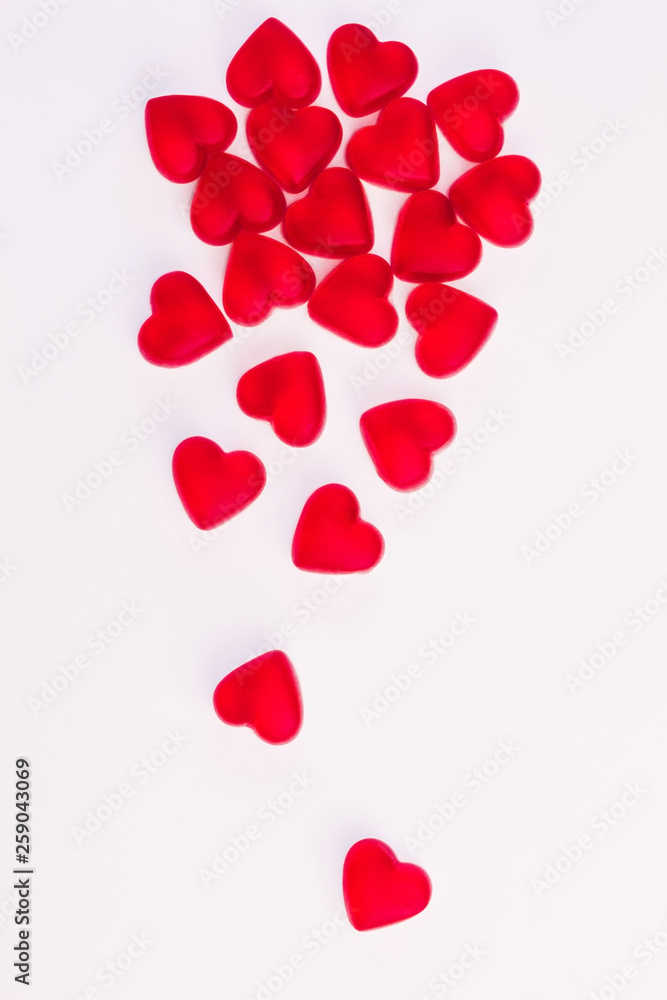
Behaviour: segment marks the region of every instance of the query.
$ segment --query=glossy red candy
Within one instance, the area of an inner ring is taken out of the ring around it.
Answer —
[[[410,282],[441,281],[453,280],[469,274],[478,264],[481,258],[482,246],[479,236],[472,230],[458,221],[447,197],[438,191],[430,190],[415,193],[405,202],[398,216],[391,253],[392,268],[397,277]]]
[[[328,484],[317,489],[306,502],[296,527],[292,545],[292,560],[297,567],[303,570],[322,573],[345,573],[369,570],[379,562],[384,550],[384,542],[381,534],[374,526],[360,519],[358,500],[351,490],[341,484]]]
[[[430,901],[432,889],[429,877],[421,867],[413,864],[399,862],[395,854],[384,842],[374,839],[365,839],[357,842],[348,850],[343,867],[343,895],[348,918],[355,929],[362,931],[390,925],[407,919],[423,911]]]
[[[289,446],[302,447],[312,444],[320,435],[324,426],[326,411],[325,393],[322,373],[315,355],[309,352],[298,351],[272,358],[252,368],[241,377],[237,387],[237,401],[243,412],[252,417],[268,420],[277,436]]]
[[[285,210],[285,196],[275,182],[254,164],[225,152],[211,156],[193,194],[190,216],[193,230],[200,239],[212,245],[227,245],[242,231],[258,233],[272,229],[282,220]]]
[[[173,477],[178,494],[188,515],[197,527],[204,530],[211,530],[237,514],[252,502],[263,489],[266,481],[266,473],[262,462],[253,454],[245,451],[225,452],[213,441],[205,437],[195,436],[183,440],[175,450],[172,462]]]
[[[295,111],[272,102],[252,110],[247,117],[246,130],[249,144],[257,160],[284,190],[294,194],[305,190],[332,159],[339,147],[342,139],[342,127],[336,115],[327,108],[314,106]]]
[[[283,744],[293,739],[301,728],[303,712],[301,695],[297,677],[291,662],[282,651],[272,650],[251,660],[232,671],[222,679],[214,690],[213,703],[216,714],[225,723],[236,726],[248,726],[263,740],[272,744]]]
[[[319,94],[321,87],[321,75],[316,61],[301,40],[284,24],[276,18],[270,17],[255,30],[232,58],[227,71],[226,80],[229,93],[236,102],[246,107],[253,108],[272,100],[292,108],[298,108],[311,104]]]
[[[224,276],[222,301],[225,311],[231,320],[245,326],[252,326],[261,323],[275,307],[287,308],[301,305],[307,301],[315,286],[315,275],[309,264],[295,251],[282,243],[268,237],[242,232],[233,243]]]
[[[396,333],[398,326],[398,314],[387,298],[393,286],[392,270],[384,259],[374,254],[362,254],[341,263],[322,280],[313,293],[308,303],[308,313],[314,321],[333,332],[356,344],[367,347],[376,347],[387,343]]]
[[[168,95],[149,99],[145,109],[145,125],[149,150],[154,163],[159,172],[170,181],[184,183],[195,180],[202,172],[208,155],[217,150],[226,149],[235,138],[237,131],[237,123],[233,112],[220,102],[206,97],[182,95]]]
[[[519,98],[518,88],[514,80],[507,74],[497,70],[478,70],[455,78],[437,87],[428,94],[427,102],[442,133],[457,153],[464,158],[476,162],[482,162],[496,156],[502,148],[504,140],[502,123],[516,108]]]
[[[360,24],[346,24],[335,30],[330,39],[327,50],[327,64],[334,94],[343,111],[353,117],[361,117],[378,111],[388,103],[404,94],[416,79],[418,68],[417,60],[411,49],[405,44],[393,41],[379,42],[371,30]]]
[[[287,241],[298,250],[317,256],[335,258],[344,258],[371,250],[374,240],[374,232],[369,206],[361,183],[351,171],[341,166],[324,170],[316,179],[305,197],[292,203],[286,211],[283,226],[283,233]]]
[[[422,399],[403,399],[388,402],[368,410],[360,417],[360,427],[363,439],[379,475],[388,485],[397,490],[406,491],[414,490],[424,485],[431,475],[433,454],[450,443],[455,434],[456,424],[451,411],[440,403]]]
[[[439,378],[451,376],[466,366],[479,351],[490,335],[497,321],[498,315],[494,308],[481,300],[457,288],[435,283],[427,283],[417,287],[409,295],[406,304],[406,314],[409,321],[419,334],[414,348],[418,365],[429,376]]]
[[[391,102],[381,112],[376,124],[359,129],[350,139],[346,151],[347,164],[362,179],[378,185],[401,191],[412,192],[432,187],[438,180],[440,171],[437,138],[432,114],[426,105],[413,98],[404,97]]]
[[[230,327],[222,312],[200,283],[186,272],[174,271],[163,275],[154,282],[150,295],[151,315],[143,324],[138,335],[138,349],[146,360],[155,365],[171,368],[189,364],[208,354],[233,336]]]
[[[463,221],[483,237],[497,245],[505,247],[515,247],[525,242],[533,231],[533,221],[528,204],[538,193],[541,182],[540,172],[535,164],[525,156],[510,155],[499,157],[473,167],[454,182],[449,192],[449,197],[456,212]]]

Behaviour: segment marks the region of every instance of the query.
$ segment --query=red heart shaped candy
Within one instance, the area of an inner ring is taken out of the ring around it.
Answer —
[[[470,273],[478,264],[481,258],[482,246],[479,236],[468,227],[458,222],[448,198],[438,191],[430,190],[415,193],[405,202],[398,216],[391,253],[392,268],[397,277],[410,282],[445,281],[460,278]]]
[[[291,193],[302,192],[328,164],[339,148],[342,138],[342,127],[336,115],[327,108],[314,106],[295,111],[271,102],[249,112],[246,124],[246,130],[250,147],[259,163],[277,182],[285,190]]]
[[[389,925],[405,920],[423,911],[430,901],[432,889],[429,877],[421,867],[413,864],[399,862],[393,851],[382,841],[369,838],[357,842],[348,850],[343,867],[343,894],[348,917],[354,928],[361,931]]]
[[[292,545],[292,560],[298,568],[312,572],[325,573],[345,573],[369,570],[379,562],[384,550],[384,541],[381,534],[374,526],[360,519],[358,500],[351,490],[341,484],[328,484],[317,489],[306,502],[296,527]]]
[[[306,303],[315,287],[315,275],[309,264],[294,250],[271,238],[242,232],[233,243],[228,260],[223,283],[223,306],[230,319],[242,325],[250,326],[260,324],[275,307],[293,307]]]
[[[527,203],[538,194],[541,182],[540,172],[535,164],[527,157],[516,155],[507,155],[476,165],[456,180],[449,191],[449,197],[456,212],[463,221],[483,237],[497,245],[505,247],[519,246],[529,238],[533,229],[533,220]]]
[[[266,473],[262,462],[252,453],[241,451],[225,453],[213,440],[195,435],[182,441],[175,450],[172,462],[173,477],[178,494],[188,515],[196,526],[203,530],[211,530],[237,514],[252,502],[263,489],[266,481]]]
[[[441,131],[455,151],[464,158],[476,162],[481,162],[496,156],[502,148],[504,140],[502,123],[516,108],[519,98],[518,88],[514,80],[507,74],[497,70],[479,70],[462,75],[442,84],[429,93],[427,102]]]
[[[498,315],[494,308],[481,300],[457,288],[435,283],[427,283],[417,287],[409,295],[406,304],[406,314],[409,321],[419,334],[414,348],[418,366],[429,376],[439,378],[451,376],[466,366],[479,351],[490,335],[497,321]]]
[[[338,264],[317,286],[308,303],[308,313],[315,322],[356,344],[367,347],[376,347],[387,343],[396,333],[398,326],[398,314],[387,298],[393,285],[393,275],[388,263],[382,258],[373,254],[362,254]]]
[[[456,424],[450,409],[437,402],[421,399],[403,399],[385,403],[368,410],[360,418],[361,433],[372,460],[380,477],[392,488],[403,491],[415,490],[427,482],[432,472],[432,454],[449,444],[455,435]]]
[[[324,170],[315,180],[306,196],[290,205],[286,211],[283,226],[283,233],[288,242],[301,251],[317,256],[335,258],[343,258],[366,252],[373,246],[374,234],[369,206],[361,183],[351,171],[341,166]]]
[[[343,110],[352,117],[361,117],[378,111],[389,102],[403,95],[416,79],[418,68],[417,60],[411,49],[405,44],[393,41],[380,43],[372,31],[360,24],[346,24],[335,30],[330,39],[327,50],[327,63],[332,86],[336,99]]]
[[[413,98],[398,98],[386,106],[380,114],[377,123],[360,129],[350,138],[346,152],[347,165],[362,179],[378,185],[401,191],[412,192],[432,187],[438,180],[440,171],[437,138],[432,114],[426,105]]]
[[[301,728],[303,713],[301,694],[296,674],[288,657],[282,651],[272,650],[251,660],[232,671],[221,680],[215,689],[213,699],[215,712],[222,721],[230,725],[250,727],[263,740],[272,744],[283,744],[293,739]]]
[[[199,177],[204,167],[207,155],[216,150],[226,149],[235,138],[237,131],[237,123],[233,112],[220,102],[206,97],[182,95],[168,95],[149,99],[145,109],[145,126],[150,154],[158,171],[170,181],[184,183],[192,181]]]
[[[155,365],[171,368],[189,364],[208,354],[233,336],[230,327],[222,312],[200,283],[187,272],[175,271],[163,275],[154,282],[151,292],[150,301],[152,314],[143,324],[138,335],[138,349],[146,360]]]
[[[291,108],[302,107],[312,103],[321,90],[321,75],[316,61],[301,40],[284,23],[270,16],[248,38],[231,60],[227,71],[226,80],[229,93],[236,102],[252,109],[272,99]]]
[[[221,152],[212,156],[208,161],[193,196],[190,215],[193,231],[203,241],[212,245],[222,245],[230,243],[242,230],[255,233],[263,232],[273,228],[282,220],[285,210],[285,196],[275,182],[254,164],[225,152]]]
[[[277,436],[289,446],[302,447],[312,444],[320,435],[324,426],[326,409],[324,386],[321,369],[315,355],[309,352],[292,352],[268,360],[252,368],[241,377],[237,387],[237,401],[242,411],[252,417],[269,421]]]

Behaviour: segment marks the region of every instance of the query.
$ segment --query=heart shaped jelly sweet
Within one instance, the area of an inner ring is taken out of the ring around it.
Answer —
[[[149,99],[145,109],[145,123],[148,146],[154,164],[160,173],[170,181],[181,183],[191,182],[200,176],[208,155],[217,150],[226,149],[235,138],[237,131],[236,118],[231,110],[219,102],[207,97],[183,95],[168,95]]]
[[[242,232],[232,245],[224,277],[222,298],[225,311],[231,320],[245,326],[257,325],[263,321],[275,307],[289,308],[303,304],[308,300],[315,286],[315,275],[309,264],[294,250],[282,243],[268,237]]]
[[[432,114],[426,105],[416,99],[404,97],[391,102],[380,113],[377,123],[360,129],[351,137],[347,146],[346,157],[349,167],[362,179],[378,185],[401,191],[412,192],[432,187],[438,180],[440,171],[437,138]]]
[[[263,740],[272,744],[282,744],[291,741],[301,729],[303,713],[301,694],[296,674],[288,657],[282,651],[272,650],[251,660],[232,671],[221,680],[214,691],[213,703],[216,714],[225,723],[236,726],[248,726]]]
[[[212,440],[198,435],[184,440],[175,449],[172,462],[173,477],[178,494],[188,515],[196,526],[203,530],[211,530],[237,514],[251,503],[263,489],[266,481],[266,473],[262,462],[253,454],[245,451],[225,452]]]
[[[429,376],[439,378],[451,376],[466,366],[479,351],[490,335],[497,321],[498,315],[494,308],[481,300],[457,288],[435,283],[427,283],[417,287],[409,295],[406,304],[406,314],[409,321],[419,334],[414,348],[418,366]]]
[[[317,256],[336,258],[343,258],[366,252],[373,246],[374,238],[373,224],[367,199],[360,181],[350,170],[342,167],[334,167],[323,171],[315,180],[306,196],[290,205],[286,211],[283,226],[283,233],[287,241],[298,250]]]
[[[332,159],[339,147],[342,139],[342,127],[336,115],[328,108],[313,106],[296,111],[281,106],[275,102],[270,102],[251,111],[247,117],[246,128],[249,145],[258,161],[283,189],[291,193],[299,193],[307,188]]]
[[[391,260],[394,273],[400,279],[411,282],[444,281],[460,278],[470,273],[478,264],[481,258],[482,246],[479,236],[472,230],[458,221],[447,197],[438,191],[429,190],[417,192],[407,199],[398,216],[391,253]]]
[[[361,433],[372,460],[380,477],[395,490],[408,491],[418,489],[427,482],[431,475],[433,454],[450,443],[457,427],[450,409],[437,402],[421,399],[403,399],[388,402],[367,410],[360,418]]]
[[[528,204],[538,193],[541,182],[540,172],[535,164],[527,157],[516,155],[500,156],[472,168],[456,180],[449,191],[449,197],[458,216],[481,236],[495,244],[504,247],[515,247],[525,242],[531,234],[534,225]]]
[[[190,364],[214,350],[232,337],[230,326],[222,312],[200,283],[186,272],[174,271],[163,275],[154,282],[150,295],[151,315],[143,324],[138,335],[138,349],[146,360],[155,365],[172,368]]]
[[[373,526],[359,517],[359,503],[353,492],[345,486],[338,484],[328,484],[316,490],[306,502],[296,527],[292,545],[292,560],[298,568],[312,572],[325,573],[345,573],[369,570],[379,562],[384,550],[384,541],[379,531]]]
[[[378,111],[388,103],[404,94],[416,79],[418,68],[417,58],[406,44],[394,41],[380,42],[366,26],[352,23],[341,26],[333,32],[327,47],[327,61],[330,78],[335,97],[343,110],[352,117],[361,117]]]
[[[349,850],[345,858],[343,869],[343,892],[346,911],[354,928],[361,931],[385,926],[405,920],[423,911],[430,901],[432,889],[429,877],[423,869],[415,864],[399,862],[393,851],[382,841],[370,838],[356,842]]]
[[[326,410],[325,393],[321,369],[315,355],[309,352],[297,351],[269,359],[246,372],[241,378],[237,387],[237,401],[243,412],[252,417],[268,420],[277,436],[289,446],[302,447],[312,444],[320,435],[324,426]]]
[[[272,229],[282,220],[286,207],[284,194],[272,178],[250,162],[222,151],[210,157],[197,185],[192,201],[190,215],[193,231],[203,241],[212,245],[227,245],[242,231],[258,233]]]
[[[398,326],[398,314],[387,298],[394,282],[390,265],[382,258],[373,254],[361,254],[353,257],[336,266],[317,286],[308,303],[308,313],[314,321],[333,332],[356,344],[367,347],[376,347],[387,343],[396,333]]]
[[[319,94],[321,87],[321,74],[316,61],[301,40],[285,24],[271,16],[261,24],[246,40],[231,60],[226,75],[227,88],[233,100],[246,107],[253,108],[272,100],[292,108],[298,108],[311,104]]]
[[[516,108],[519,98],[518,88],[514,80],[507,74],[497,70],[479,70],[462,75],[446,82],[432,90],[427,97],[427,103],[433,114],[437,125],[450,144],[459,155],[474,162],[481,162],[496,156],[502,148],[504,140],[502,123]]]

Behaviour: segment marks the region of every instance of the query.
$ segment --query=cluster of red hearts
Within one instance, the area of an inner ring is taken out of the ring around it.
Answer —
[[[246,41],[228,64],[227,87],[232,99],[247,109],[246,135],[257,165],[226,151],[237,135],[237,118],[227,106],[209,97],[174,95],[150,99],[146,108],[147,139],[154,164],[163,176],[177,183],[197,182],[191,205],[191,224],[198,238],[213,246],[231,245],[223,281],[222,311],[195,277],[179,270],[156,280],[151,293],[152,314],[139,333],[139,350],[150,363],[173,368],[195,362],[233,337],[228,318],[245,327],[259,324],[275,309],[306,305],[310,318],[335,334],[366,348],[386,345],[398,331],[399,317],[389,298],[395,278],[416,284],[406,302],[406,317],[417,333],[415,356],[420,369],[436,379],[451,376],[466,366],[486,342],[498,318],[495,308],[447,282],[467,276],[481,261],[483,238],[502,247],[520,246],[533,230],[528,203],[539,191],[540,175],[535,163],[520,155],[499,156],[504,140],[502,123],[519,103],[513,78],[497,70],[473,71],[434,88],[424,103],[404,95],[417,77],[417,59],[409,47],[399,42],[380,43],[369,29],[353,23],[336,29],[328,42],[327,64],[333,92],[342,110],[354,119],[380,112],[375,123],[356,130],[346,146],[346,167],[329,167],[344,134],[337,114],[313,104],[321,89],[320,67],[300,39],[280,21],[270,17]],[[454,415],[438,401],[400,398],[367,410],[360,418],[361,435],[380,477],[395,490],[415,490],[429,481],[434,454],[453,440]],[[312,352],[298,351],[271,358],[244,373],[237,386],[237,401],[244,414],[269,421],[277,437],[292,447],[307,447],[321,435],[327,413],[321,366]],[[225,452],[215,441],[197,435],[180,442],[173,455],[173,478],[185,511],[200,529],[212,529],[246,508],[263,490],[267,475],[260,458],[246,451]],[[318,488],[305,503],[293,536],[292,560],[302,571],[348,573],[372,569],[383,555],[384,539],[375,527],[361,519],[357,496],[343,484],[331,483]],[[219,717],[231,725],[249,725],[263,740],[280,745],[294,738],[302,725],[302,701],[297,677],[286,654],[273,650],[231,671],[215,689],[214,706]],[[343,870],[344,899],[352,925],[362,930],[400,921],[423,910],[432,895],[429,877],[417,865],[401,864],[388,846],[377,840],[361,840],[348,851]],[[390,262],[373,253],[374,228],[362,180],[408,194],[396,221]],[[436,126],[459,155],[476,164],[452,184],[447,194],[433,189],[441,174]],[[303,254],[340,261],[319,283]],[[283,240],[263,235],[281,224]],[[287,205],[284,191],[295,195],[307,193]]]

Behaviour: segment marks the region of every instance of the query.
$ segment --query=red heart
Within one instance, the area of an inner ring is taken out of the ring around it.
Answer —
[[[455,419],[448,408],[437,402],[420,399],[403,399],[382,404],[366,411],[360,418],[360,426],[363,439],[379,475],[388,485],[397,490],[408,491],[419,488],[427,482],[431,474],[433,453],[446,446],[453,439],[456,428]]]
[[[342,138],[342,127],[336,115],[328,108],[313,106],[295,112],[272,101],[249,112],[246,124],[246,130],[250,147],[259,163],[277,182],[285,190],[291,193],[302,192],[328,164],[339,148]]]
[[[503,147],[504,133],[501,123],[517,108],[519,93],[515,81],[507,74],[497,70],[479,70],[462,75],[442,84],[428,94],[427,103],[433,114],[437,125],[454,150],[464,158],[476,162],[481,162],[496,156]]]
[[[297,677],[291,662],[282,651],[272,650],[255,658],[232,671],[221,680],[215,689],[213,699],[215,712],[222,721],[230,725],[240,726],[247,725],[262,739],[271,744],[283,744],[293,739],[301,728],[303,712],[301,695]]]
[[[236,118],[231,110],[219,102],[208,97],[180,95],[168,95],[149,99],[145,109],[145,126],[150,154],[158,171],[170,181],[184,183],[195,180],[202,172],[208,154],[216,150],[226,149],[235,138],[237,131]]]
[[[346,151],[346,158],[349,166],[362,179],[378,185],[401,191],[412,192],[432,187],[438,180],[440,172],[437,139],[433,117],[427,106],[416,99],[404,97],[393,101],[382,110],[376,124],[359,129],[350,139]]]
[[[479,351],[490,335],[497,321],[498,315],[494,308],[481,300],[455,287],[434,283],[427,283],[417,287],[409,295],[406,304],[406,314],[409,321],[419,334],[414,348],[418,366],[429,376],[439,378],[450,376],[464,368]]]
[[[306,501],[295,530],[292,546],[292,560],[297,567],[303,570],[321,573],[345,573],[369,570],[379,562],[384,550],[384,541],[380,532],[373,526],[359,518],[359,502],[351,490],[341,484],[328,484],[317,489]]]
[[[422,912],[429,903],[432,892],[431,882],[425,870],[414,864],[399,862],[393,851],[383,841],[368,838],[357,842],[348,850],[343,867],[343,891],[346,910],[353,927],[358,930],[368,930],[400,922]]]
[[[163,275],[154,282],[151,292],[150,301],[152,314],[143,324],[138,335],[138,348],[143,357],[152,364],[172,368],[192,363],[215,349],[232,337],[230,326],[219,308],[200,283],[193,276],[181,271],[174,271]]]
[[[277,436],[288,445],[302,447],[312,444],[320,435],[324,426],[326,410],[324,386],[321,369],[315,355],[309,352],[298,351],[272,358],[247,371],[241,378],[237,387],[237,401],[242,411],[252,417],[269,421]]]
[[[535,164],[525,156],[507,155],[477,165],[458,178],[450,188],[449,196],[456,212],[463,221],[482,236],[494,244],[505,247],[515,247],[525,242],[533,231],[533,220],[527,203],[537,195],[541,182],[540,172]]]
[[[204,530],[211,530],[237,514],[252,502],[263,489],[266,481],[266,473],[262,462],[252,453],[240,451],[226,453],[213,441],[204,437],[195,436],[186,439],[177,446],[173,455],[172,468],[175,485],[186,512],[197,527]]]
[[[249,327],[261,323],[275,307],[291,307],[301,305],[308,300],[315,286],[315,276],[311,267],[298,253],[281,243],[268,237],[242,232],[232,244],[223,283],[223,305],[230,320]]]
[[[323,171],[315,180],[306,196],[290,205],[286,211],[283,226],[283,233],[288,242],[302,252],[323,257],[343,258],[366,252],[373,246],[374,238],[373,224],[367,199],[360,181],[350,170],[342,167],[334,167]]]
[[[334,94],[341,108],[351,117],[361,117],[378,111],[390,101],[402,96],[416,79],[418,68],[417,58],[409,47],[401,42],[379,42],[371,30],[360,24],[346,24],[335,30],[329,41],[327,51],[327,64]]]
[[[285,196],[274,181],[256,166],[245,160],[221,151],[210,158],[198,183],[192,200],[190,216],[193,230],[202,241],[214,245],[228,244],[243,230],[255,233],[263,232],[273,228],[282,220],[285,210]]]
[[[315,100],[321,90],[321,75],[316,61],[301,40],[284,24],[276,18],[269,17],[253,32],[232,58],[227,71],[226,80],[229,93],[237,103],[252,109],[272,99],[293,108],[306,106]]]
[[[472,230],[458,222],[447,196],[437,191],[429,190],[415,193],[405,202],[398,216],[391,253],[392,268],[397,277],[409,282],[444,281],[460,278],[470,273],[478,264],[481,258],[482,246],[479,236]]]
[[[387,343],[396,333],[398,326],[398,314],[387,298],[393,284],[393,275],[387,262],[375,254],[362,254],[338,264],[317,286],[308,304],[308,313],[314,321],[335,333],[361,346],[376,347]]]

